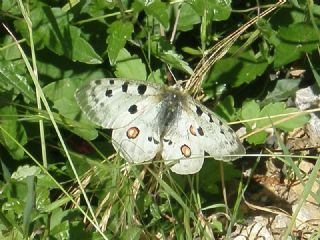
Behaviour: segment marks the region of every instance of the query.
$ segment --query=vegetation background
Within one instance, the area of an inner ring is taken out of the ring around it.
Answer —
[[[74,99],[75,90],[89,80],[107,77],[117,77],[171,84],[173,80],[171,73],[178,79],[187,79],[193,74],[193,70],[211,46],[223,41],[231,33],[275,3],[274,1],[187,0],[167,1],[120,0],[46,1],[37,0],[23,1],[2,0],[0,6],[1,31],[0,40],[0,150],[1,171],[0,176],[0,235],[2,239],[192,239],[233,238],[235,226],[244,225],[253,215],[243,198],[246,193],[253,194],[250,185],[259,185],[252,177],[259,171],[260,176],[269,177],[263,172],[267,159],[277,164],[282,183],[300,182],[304,187],[297,201],[302,206],[310,193],[316,204],[320,204],[320,196],[310,191],[316,182],[320,166],[317,150],[291,153],[279,134],[290,134],[297,128],[302,129],[309,120],[309,114],[303,114],[294,106],[288,104],[298,90],[307,86],[319,86],[320,5],[310,0],[292,0],[280,5],[269,15],[260,19],[237,39],[223,58],[215,63],[203,80],[203,103],[229,122],[239,121],[235,128],[242,126],[248,156],[229,164],[221,164],[208,158],[199,174],[180,177],[158,162],[147,165],[127,165],[114,151],[110,142],[110,131],[98,129],[83,116]],[[291,223],[280,232],[283,237],[295,236],[295,223],[300,208],[288,213]],[[314,166],[309,173],[302,172],[298,165],[307,157]],[[319,239],[320,228],[318,224],[308,237]],[[281,209],[280,201],[276,199],[272,205]],[[256,199],[256,205],[264,205],[263,199]],[[317,103],[311,110],[317,111]]]

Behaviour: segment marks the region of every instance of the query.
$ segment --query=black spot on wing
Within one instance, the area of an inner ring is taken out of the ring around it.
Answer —
[[[149,142],[152,142],[152,140],[154,144],[158,145],[159,143],[159,141],[154,138],[150,136],[147,138]]]
[[[112,90],[108,89],[107,91],[106,89],[105,95],[108,97],[112,97]]]
[[[209,120],[209,122],[212,123],[213,121],[212,115],[210,113],[208,114]]]
[[[196,106],[196,114],[199,116],[201,116],[203,112],[201,108],[198,106]]]
[[[139,94],[142,95],[144,94],[147,88],[148,87],[144,84],[140,84],[137,89]]]
[[[233,135],[234,135],[234,131],[230,128],[228,128],[228,132]]]
[[[122,86],[122,92],[127,92],[128,88],[128,82],[125,82]]]
[[[197,130],[200,136],[204,136],[204,133],[202,128],[200,126]]]
[[[112,79],[110,79],[109,82],[112,86],[114,84],[114,80]]]
[[[172,141],[168,139],[163,139],[163,141],[169,145],[172,145]]]
[[[131,105],[128,110],[130,114],[135,114],[137,111],[137,105],[133,104],[135,105]]]
[[[95,82],[93,82],[97,85],[100,85],[101,84],[101,80],[95,80]]]

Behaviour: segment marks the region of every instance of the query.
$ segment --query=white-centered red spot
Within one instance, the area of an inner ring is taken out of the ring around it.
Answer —
[[[136,127],[132,127],[128,129],[126,135],[127,133],[127,137],[130,139],[134,139],[137,138],[140,132],[140,130]]]
[[[189,158],[191,155],[191,151],[190,147],[185,144],[183,145],[182,145],[180,149],[183,156],[187,158]]]

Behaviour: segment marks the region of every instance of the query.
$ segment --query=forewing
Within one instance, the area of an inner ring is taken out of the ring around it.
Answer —
[[[89,82],[88,84],[78,89],[75,94],[75,97],[81,109],[93,123],[105,128],[115,128],[124,127],[146,111],[155,104],[157,104],[159,99],[157,95],[161,89],[161,85],[147,83],[140,81],[133,81],[121,79],[102,79]]]
[[[123,158],[129,162],[139,163],[147,161],[152,160],[161,148],[160,136],[158,124],[157,119],[158,121],[157,115],[159,110],[160,104],[150,109],[142,115],[137,118],[130,123],[125,127],[114,129],[112,135],[112,140],[114,147],[120,154]]]
[[[166,165],[167,164],[174,164],[171,168],[172,171],[178,174],[192,174],[198,172],[201,168],[203,164],[204,158],[204,152],[202,144],[200,138],[194,134],[194,127],[196,123],[186,112],[182,110],[178,115],[174,122],[170,127],[168,131],[163,137],[163,142],[162,157]]]
[[[201,134],[203,149],[211,156],[218,160],[228,161],[236,159],[242,156],[236,156],[245,154],[245,150],[242,144],[239,139],[235,133],[230,127],[211,111],[203,105],[190,97],[188,97],[188,104],[184,107],[190,109],[186,110],[193,116],[201,130]],[[227,156],[229,155],[235,155],[233,156]]]

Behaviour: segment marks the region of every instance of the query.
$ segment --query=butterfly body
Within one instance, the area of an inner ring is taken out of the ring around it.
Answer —
[[[171,170],[179,174],[191,174],[199,171],[203,165],[205,151],[218,160],[232,160],[238,156],[226,156],[232,154],[244,154],[245,150],[233,130],[224,123],[208,109],[188,95],[179,85],[169,86],[144,82],[121,79],[102,79],[93,81],[77,90],[75,96],[81,108],[91,121],[102,127],[113,129],[112,142],[115,149],[129,162],[140,163],[151,160],[159,153],[167,164],[172,164]]]

